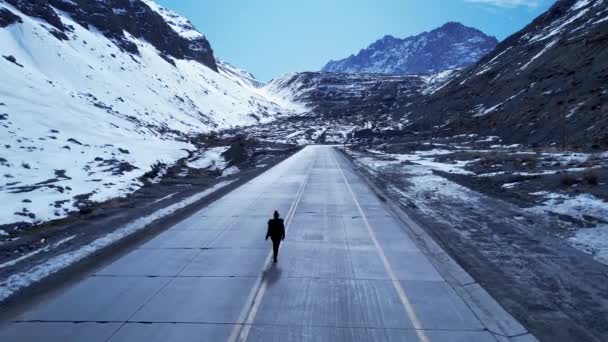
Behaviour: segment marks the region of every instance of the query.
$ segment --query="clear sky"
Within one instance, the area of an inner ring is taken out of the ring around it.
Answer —
[[[217,57],[251,72],[263,82],[288,72],[320,70],[329,60],[344,58],[366,47],[371,43],[387,34],[401,38],[434,29],[449,21],[456,21],[479,29],[502,40],[523,27],[553,4],[555,0],[155,0],[160,4],[189,18],[199,30],[208,37]]]

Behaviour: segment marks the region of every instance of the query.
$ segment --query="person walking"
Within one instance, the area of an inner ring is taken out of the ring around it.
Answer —
[[[278,211],[275,211],[273,217],[275,218],[268,220],[268,228],[266,238],[267,241],[270,236],[273,244],[273,251],[274,263],[278,262],[277,261],[280,244],[285,238],[285,231],[284,220],[280,218],[280,215]]]

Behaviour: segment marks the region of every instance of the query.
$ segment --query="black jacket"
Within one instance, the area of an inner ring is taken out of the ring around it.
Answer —
[[[285,237],[285,228],[283,219],[272,219],[268,221],[268,229],[267,233],[266,238],[271,237],[272,240],[283,240]]]

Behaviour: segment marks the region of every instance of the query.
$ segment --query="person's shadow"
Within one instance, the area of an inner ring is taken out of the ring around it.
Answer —
[[[267,269],[263,271],[263,278],[265,282],[267,282],[268,286],[270,287],[271,286],[279,280],[282,272],[281,268],[274,263],[272,263]]]

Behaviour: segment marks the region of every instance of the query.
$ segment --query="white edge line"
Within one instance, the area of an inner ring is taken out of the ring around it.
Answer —
[[[227,342],[246,341],[247,339],[253,322],[267,288],[267,283],[263,278],[263,273],[256,280],[256,282],[252,288],[250,293],[240,314],[236,324],[232,330]],[[305,187],[308,182],[312,165],[308,170],[305,178],[294,201],[291,206],[286,217],[286,231],[289,228],[297,207],[303,195]],[[270,251],[265,260],[263,269],[266,269],[272,257],[272,251]]]

